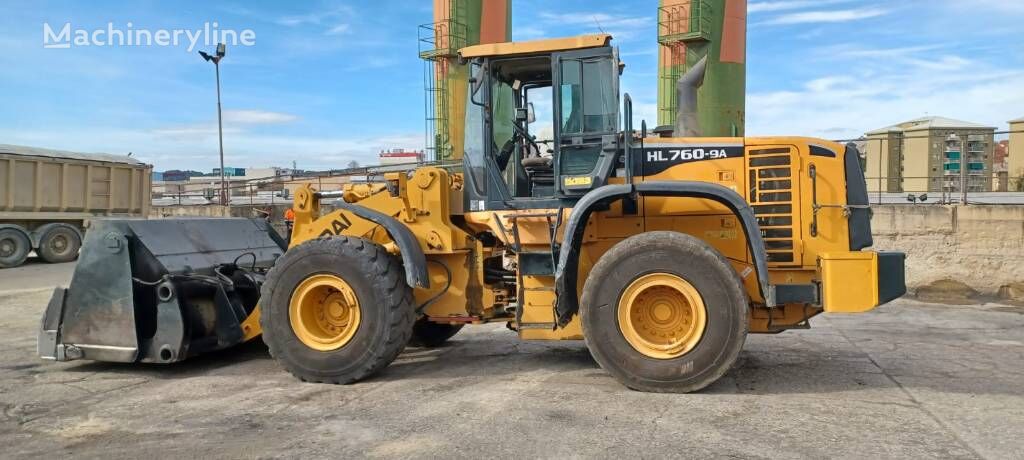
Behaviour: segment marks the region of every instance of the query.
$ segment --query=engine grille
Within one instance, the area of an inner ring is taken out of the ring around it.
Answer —
[[[747,162],[749,173],[749,199],[759,224],[766,248],[769,266],[798,266],[802,263],[794,243],[794,234],[798,228],[797,216],[794,212],[793,198],[797,190],[797,178],[793,147],[758,147],[748,151]]]

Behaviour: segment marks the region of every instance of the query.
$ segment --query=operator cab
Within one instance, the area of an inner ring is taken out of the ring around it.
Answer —
[[[459,51],[468,64],[469,74],[463,162],[467,186],[467,209],[473,211],[511,209],[557,208],[568,205],[587,192],[608,182],[620,161],[619,101],[618,86],[621,66],[616,52],[609,44],[610,35],[592,35],[574,38],[472,46]]]

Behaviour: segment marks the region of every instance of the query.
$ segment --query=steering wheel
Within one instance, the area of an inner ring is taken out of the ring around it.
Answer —
[[[553,145],[554,141],[553,139],[546,139],[544,140],[537,140],[536,143],[538,144],[542,144],[547,146],[547,148],[546,152],[550,154],[554,153]]]
[[[531,136],[517,123],[512,123],[512,125],[517,134],[523,137],[538,154],[541,152],[539,147],[533,136]]]

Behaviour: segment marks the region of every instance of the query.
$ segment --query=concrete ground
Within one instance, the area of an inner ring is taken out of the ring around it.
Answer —
[[[67,285],[73,272],[76,263],[49,264],[32,255],[23,265],[15,269],[0,270],[0,294],[29,290],[52,289],[59,285]]]
[[[689,395],[644,394],[624,389],[597,366],[582,343],[524,343],[500,325],[465,328],[450,345],[439,349],[409,349],[379,377],[351,386],[303,384],[284,373],[257,343],[172,366],[43,362],[35,357],[35,333],[50,291],[24,289],[36,280],[67,282],[68,266],[34,265],[0,272],[0,326],[0,444],[5,458],[53,458],[66,455],[91,458],[246,457],[505,457],[872,458],[893,457],[1020,458],[1024,449],[1024,309],[998,306],[939,306],[904,300],[860,316],[825,316],[813,320],[814,329],[749,338],[738,367],[707,391]]]

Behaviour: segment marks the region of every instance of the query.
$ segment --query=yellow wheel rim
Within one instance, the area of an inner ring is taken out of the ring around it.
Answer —
[[[321,274],[308,277],[293,291],[289,305],[289,316],[292,329],[298,339],[307,346],[318,351],[329,351],[341,348],[351,340],[360,325],[360,312],[359,303],[354,291],[348,283],[334,275]]]
[[[643,275],[631,283],[620,297],[617,316],[619,327],[624,337],[633,348],[645,356],[656,359],[671,359],[684,355],[693,349],[701,339],[707,323],[707,315],[705,305],[698,291],[689,282],[675,275],[663,273]]]

